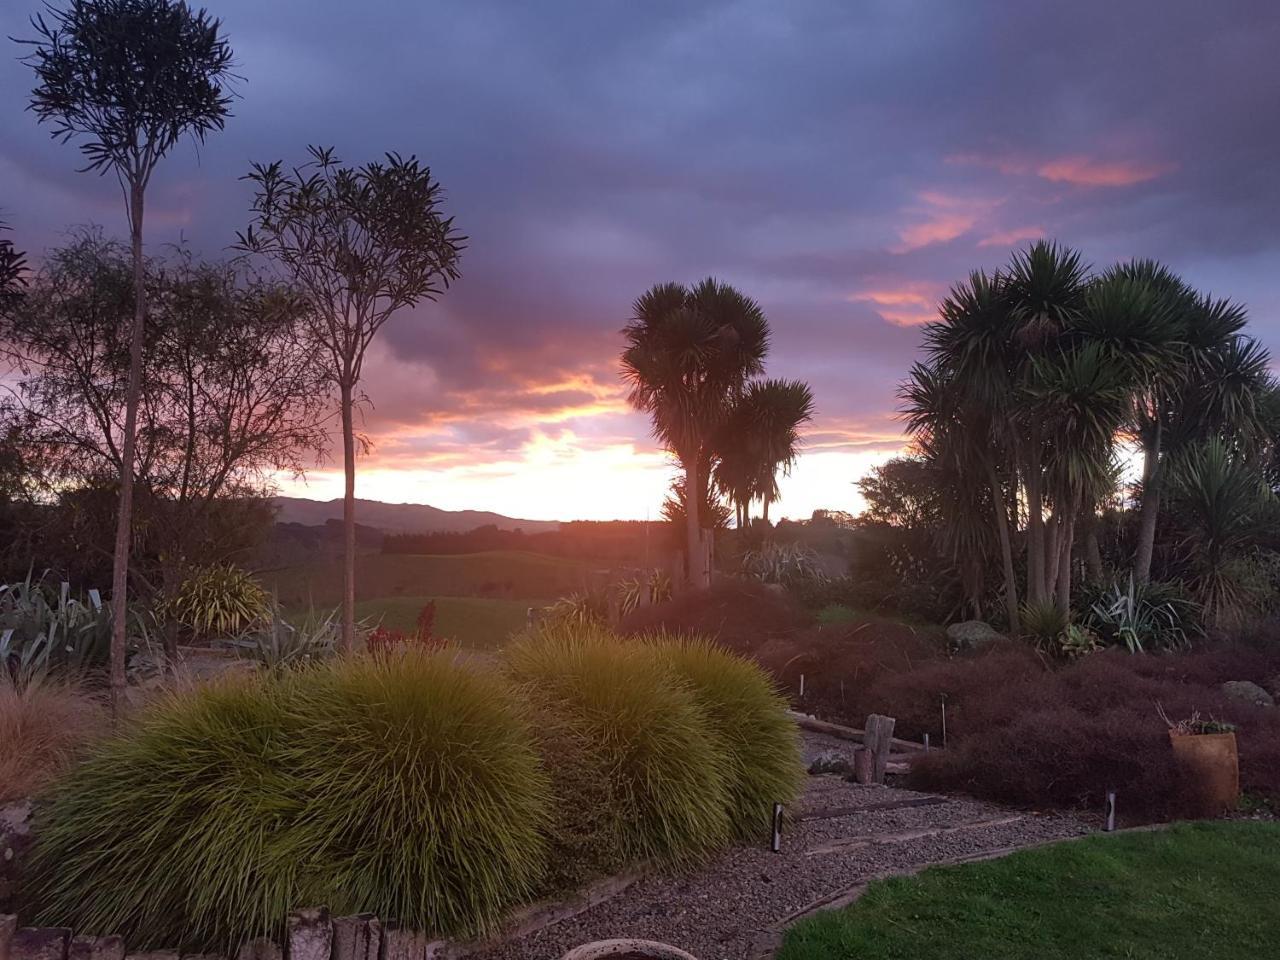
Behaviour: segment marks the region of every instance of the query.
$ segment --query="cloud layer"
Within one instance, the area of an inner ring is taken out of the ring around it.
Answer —
[[[375,444],[361,479],[363,495],[492,509],[532,516],[641,516],[657,511],[668,473],[642,419],[627,409],[615,362],[631,301],[653,282],[719,276],[762,302],[775,328],[771,373],[810,380],[819,404],[808,453],[784,488],[783,512],[801,516],[817,506],[856,507],[855,476],[902,444],[893,394],[938,298],[972,267],[996,265],[1025,240],[1045,234],[1079,247],[1097,264],[1135,255],[1161,257],[1195,283],[1247,302],[1263,341],[1276,341],[1280,288],[1280,183],[1277,179],[1280,19],[1267,1],[1031,4],[919,2],[547,3],[272,2],[210,1],[232,40],[244,82],[229,126],[198,152],[182,145],[155,179],[147,222],[152,244],[182,238],[215,255],[246,221],[249,187],[237,180],[252,160],[301,161],[307,143],[333,144],[344,159],[359,162],[390,150],[422,156],[448,190],[448,207],[470,239],[461,282],[440,301],[393,320],[368,367],[365,430]],[[70,225],[94,221],[124,232],[122,205],[114,182],[78,173],[75,149],[51,142],[24,109],[29,69],[10,57],[0,62],[0,204],[20,241],[37,256]],[[21,1],[0,11],[0,35],[27,35]],[[313,496],[336,490],[330,471],[312,475]]]

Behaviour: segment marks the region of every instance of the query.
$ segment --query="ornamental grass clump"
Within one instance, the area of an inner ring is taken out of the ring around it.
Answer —
[[[37,806],[36,847],[24,889],[34,921],[94,934],[121,933],[132,947],[232,953],[252,936],[280,936],[290,910],[323,903],[340,912],[370,912],[431,935],[465,935],[490,930],[507,907],[527,899],[539,882],[548,814],[547,784],[516,697],[499,674],[474,671],[444,656],[407,651],[394,656],[350,659],[223,682],[177,694],[101,747],[48,791]]]
[[[731,769],[707,716],[694,693],[648,645],[625,642],[601,626],[554,623],[508,647],[506,655],[510,676],[525,687],[525,695],[556,736],[543,742],[570,746],[575,750],[576,780],[586,779],[595,792],[594,802],[603,805],[592,827],[597,836],[578,846],[616,848],[624,863],[659,861],[684,866],[729,843],[732,833],[728,812]],[[563,818],[553,825],[553,843],[564,849],[564,839],[575,831]],[[557,813],[574,817],[575,796],[557,796]],[[546,761],[550,768],[557,764],[553,754]]]
[[[787,705],[765,673],[754,663],[706,640],[659,635],[652,638],[653,650],[690,686],[698,703],[702,707],[728,766],[728,814],[736,837],[745,841],[759,841],[768,836],[774,803],[790,804],[800,793],[805,772],[795,724],[786,714]]]

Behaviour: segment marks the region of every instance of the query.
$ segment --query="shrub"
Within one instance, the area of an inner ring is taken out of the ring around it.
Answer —
[[[249,573],[236,566],[228,564],[203,567],[193,571],[181,585],[175,595],[164,604],[164,614],[192,631],[197,636],[223,636],[242,632],[258,621],[268,618],[271,613],[270,597]]]
[[[728,815],[730,771],[691,688],[675,680],[669,666],[647,646],[623,642],[602,627],[552,623],[506,648],[508,669],[564,741],[572,742],[582,751],[578,759],[587,775],[602,782],[602,798],[610,807],[597,825],[600,843],[615,845],[628,862],[657,860],[686,865],[727,843],[732,832]],[[573,798],[557,797],[556,808],[560,812]],[[559,824],[555,832],[562,835],[566,826]]]
[[[677,637],[659,636],[652,638],[656,651],[685,682],[691,687],[712,728],[728,765],[728,815],[737,838],[758,841],[768,835],[774,803],[790,803],[798,796],[805,773],[794,723],[785,713],[787,705],[758,665],[704,640],[690,640]]]
[[[741,566],[742,574],[748,578],[764,583],[789,585],[812,581],[824,581],[826,577],[816,552],[800,543],[780,544],[767,541],[757,549],[747,551],[742,557]]]
[[[1191,636],[1200,633],[1200,607],[1187,597],[1180,584],[1155,582],[1136,586],[1131,577],[1126,586],[1113,585],[1091,604],[1084,617],[1085,624],[1095,631],[1104,643],[1123,646],[1131,652],[1181,650],[1188,648]]]
[[[325,903],[339,911],[371,911],[434,935],[489,930],[505,907],[526,897],[537,883],[547,811],[546,781],[512,693],[496,675],[479,673],[442,657],[408,652],[394,658],[340,660],[310,669],[226,680],[172,696],[54,785],[37,805],[36,842],[26,889],[39,922],[121,934],[138,946],[231,952],[248,937],[281,934],[287,911],[306,903]]]
[[[30,796],[77,756],[102,728],[105,717],[103,706],[73,683],[44,680],[18,685],[0,676],[0,802]]]
[[[38,681],[51,672],[76,673],[107,661],[111,629],[110,611],[92,590],[84,599],[72,594],[69,583],[63,582],[56,587],[44,577],[35,578],[29,573],[25,580],[0,584],[0,672],[20,683]]]
[[[336,651],[340,637],[340,607],[325,614],[309,613],[301,623],[295,624],[284,618],[278,604],[271,603],[267,617],[227,641],[231,646],[268,669],[300,666],[307,663],[328,658]]]

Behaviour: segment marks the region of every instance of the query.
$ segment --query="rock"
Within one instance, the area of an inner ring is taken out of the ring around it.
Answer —
[[[1224,695],[1231,699],[1264,707],[1275,707],[1275,700],[1272,695],[1259,685],[1250,681],[1227,681],[1221,685],[1221,690]]]
[[[946,638],[951,647],[958,650],[972,649],[993,641],[1004,639],[1002,635],[991,626],[983,621],[971,620],[951,624],[946,629]]]
[[[838,751],[830,750],[818,754],[809,764],[808,771],[810,775],[835,774],[843,776],[850,776],[853,772],[853,767],[849,757],[845,754]]]

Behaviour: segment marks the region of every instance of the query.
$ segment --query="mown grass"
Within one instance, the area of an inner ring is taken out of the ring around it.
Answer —
[[[451,555],[362,554],[356,560],[356,593],[358,601],[394,597],[485,597],[499,599],[532,599],[562,596],[583,588],[590,566],[579,561],[518,551],[494,551],[471,554]],[[286,608],[303,607],[332,607],[342,601],[342,566],[336,557],[260,572],[260,579],[269,590],[273,590]]]
[[[548,601],[494,599],[467,597],[397,597],[360,601],[356,605],[356,620],[409,632],[414,630],[419,613],[427,602],[434,600],[437,608],[433,634],[448,639],[461,648],[473,650],[494,650],[502,646],[511,635],[525,629],[527,622],[527,614],[529,606],[542,606]]]
[[[978,864],[931,869],[915,877],[879,881],[851,908],[817,916],[790,929],[777,960],[845,960],[856,956],[884,960],[1063,960],[1118,957],[1127,960],[1232,960],[1273,955],[1280,936],[1276,891],[1280,886],[1280,823],[1203,823],[1183,825],[1162,831],[1085,839]]]

